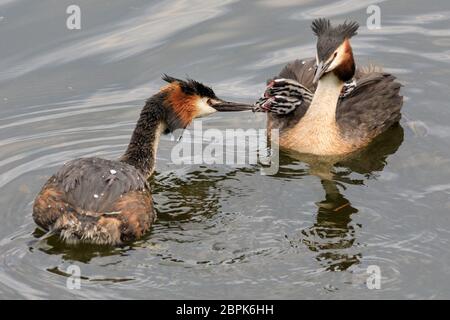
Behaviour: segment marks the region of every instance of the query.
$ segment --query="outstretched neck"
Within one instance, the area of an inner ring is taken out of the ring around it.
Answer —
[[[310,106],[305,116],[309,118],[309,117],[318,118],[322,120],[325,124],[334,123],[336,120],[336,110],[338,102],[342,89],[345,83],[337,77],[333,72],[329,72],[320,79],[312,101]]]
[[[164,109],[163,104],[164,98],[161,94],[157,94],[148,100],[142,110],[139,118],[126,151],[120,160],[133,166],[139,170],[148,178],[151,176],[155,168],[156,156],[159,141],[161,133],[166,129],[166,124],[164,116]]]

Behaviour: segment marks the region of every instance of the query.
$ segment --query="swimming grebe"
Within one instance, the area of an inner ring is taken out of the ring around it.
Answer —
[[[279,144],[283,148],[302,153],[324,156],[348,154],[365,146],[377,136],[399,121],[401,117],[400,112],[404,98],[399,95],[401,85],[395,81],[395,77],[376,68],[356,69],[349,38],[357,34],[358,24],[353,22],[343,24],[333,27],[328,19],[321,18],[313,21],[312,30],[318,38],[316,59],[297,60],[285,66],[277,78],[269,82],[264,96],[255,104],[254,111],[268,112],[268,129],[279,129]]]
[[[126,241],[138,239],[149,230],[156,217],[150,190],[147,181],[154,171],[156,152],[160,134],[172,132],[177,129],[185,129],[193,119],[219,111],[237,111],[250,110],[252,106],[224,101],[217,97],[211,88],[191,79],[185,81],[164,75],[163,79],[170,83],[146,101],[126,151],[118,160],[107,160],[99,158],[81,158],[66,163],[45,184],[35,200],[33,210],[33,216],[35,223],[51,233],[55,233],[68,243],[87,242],[87,243],[116,245]]]

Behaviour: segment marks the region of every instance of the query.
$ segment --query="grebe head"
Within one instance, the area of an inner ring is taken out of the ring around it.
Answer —
[[[165,96],[165,104],[168,109],[166,119],[167,131],[171,132],[177,129],[183,129],[189,125],[193,119],[211,114],[218,111],[242,111],[251,110],[252,106],[241,103],[230,102],[219,99],[211,88],[199,82],[192,79],[182,80],[167,75],[163,75],[162,79],[170,84],[160,90]]]
[[[345,82],[350,80],[353,78],[355,71],[355,64],[352,51],[349,40],[352,36],[356,35],[359,27],[358,23],[354,22],[345,22],[337,27],[333,27],[328,19],[322,18],[313,20],[311,28],[317,37],[317,50],[316,59],[317,67],[314,79],[315,83],[324,75],[332,71],[341,81]]]

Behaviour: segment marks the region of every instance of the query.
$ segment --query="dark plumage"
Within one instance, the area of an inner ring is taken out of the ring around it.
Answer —
[[[318,37],[317,42],[317,53],[320,60],[326,60],[342,43],[345,39],[349,39],[357,34],[359,26],[357,22],[349,22],[345,21],[343,24],[333,27],[328,19],[320,18],[313,21],[311,27],[315,35]]]
[[[217,99],[217,97],[214,92],[211,88],[195,80],[191,79],[183,80],[172,77],[165,74],[164,74],[162,78],[165,82],[172,83],[177,82],[179,83],[181,88],[185,94],[191,95],[195,95],[196,94],[200,96],[209,98],[213,99]]]
[[[148,99],[140,114],[139,118],[129,144],[121,160],[130,164],[147,176],[151,175],[153,169],[155,165],[156,151],[153,147],[157,142],[158,134],[158,126],[164,122],[166,127],[166,134],[180,128],[184,128],[185,126],[174,111],[172,106],[168,103],[168,92],[162,91]]]
[[[57,183],[66,194],[68,202],[75,203],[84,210],[92,212],[112,212],[114,200],[131,191],[137,191],[142,192],[149,191],[146,176],[141,170],[136,170],[136,167],[121,161],[116,161],[97,158],[82,158],[67,162],[50,180],[53,183]]]
[[[346,139],[350,139],[362,144],[366,141],[369,141],[385,131],[400,120],[403,97],[399,95],[401,86],[394,76],[390,74],[382,72],[371,72],[367,73],[362,73],[356,82],[356,86],[349,95],[340,100],[336,112],[336,120],[342,134]]]
[[[142,236],[150,227],[156,218],[150,191],[145,175],[131,165],[123,162],[98,158],[83,158],[68,162],[53,176],[49,179],[36,199],[33,209],[33,218],[40,227],[60,234],[61,238],[69,243],[75,243],[80,241],[91,242],[97,244],[116,244]]]
[[[343,24],[336,26],[338,27],[333,27],[328,19],[324,18],[318,18],[313,21],[311,27],[312,31],[317,37],[326,36],[334,37],[343,39],[346,38],[350,38],[357,35],[357,31],[360,25],[356,22],[349,22],[345,21]]]
[[[156,217],[150,190],[147,180],[152,174],[154,169],[159,135],[165,130],[170,132],[180,128],[185,128],[194,118],[220,110],[233,111],[249,110],[251,106],[223,101],[217,98],[212,89],[194,80],[186,81],[164,76],[164,80],[170,83],[147,101],[142,110],[126,151],[119,160],[108,160],[97,158],[83,158],[67,162],[49,179],[35,199],[33,210],[33,217],[36,223],[44,229],[59,235],[65,241],[69,243],[85,242],[97,244],[117,245],[123,242],[140,238],[149,230]]]

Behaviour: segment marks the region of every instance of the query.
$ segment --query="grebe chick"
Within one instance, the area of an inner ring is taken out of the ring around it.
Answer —
[[[323,156],[343,155],[348,154],[368,145],[374,138],[387,130],[400,120],[403,97],[398,94],[401,86],[394,77],[378,68],[368,68],[356,69],[349,38],[357,34],[358,24],[354,22],[332,26],[329,20],[321,18],[313,21],[312,29],[317,37],[317,50],[316,59],[297,60],[285,66],[277,78],[269,82],[265,95],[255,105],[254,111],[268,112],[268,129],[279,129],[279,144],[283,148],[301,153]]]
[[[147,101],[143,108],[127,149],[118,160],[108,160],[94,157],[72,160],[63,165],[45,184],[35,200],[33,208],[33,218],[37,225],[51,233],[59,234],[61,239],[68,243],[82,242],[105,245],[115,245],[142,237],[150,228],[156,218],[150,189],[147,180],[154,171],[156,153],[160,134],[186,128],[193,119],[219,111],[237,111],[250,110],[252,106],[224,101],[218,98],[211,88],[191,79],[185,81],[164,75],[162,79],[169,83]]]

